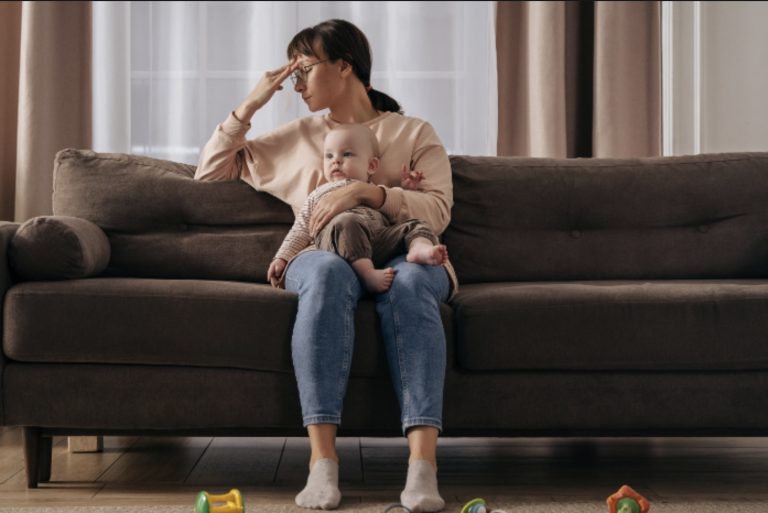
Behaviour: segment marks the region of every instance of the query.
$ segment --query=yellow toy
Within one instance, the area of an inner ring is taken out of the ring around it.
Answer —
[[[227,494],[221,495],[210,495],[205,490],[198,493],[195,504],[195,513],[244,513],[244,501],[242,495],[238,489],[231,489]]]

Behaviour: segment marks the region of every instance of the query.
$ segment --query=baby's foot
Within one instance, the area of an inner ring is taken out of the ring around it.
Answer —
[[[384,269],[370,269],[360,274],[367,290],[372,293],[381,293],[386,291],[391,287],[395,274],[395,270],[391,267]]]
[[[408,262],[428,265],[442,265],[447,261],[448,257],[447,249],[445,245],[432,245],[419,243],[418,242],[412,244],[408,252],[406,259]]]
[[[306,487],[296,496],[295,501],[297,505],[304,508],[330,510],[328,509],[335,509],[339,504],[341,499],[341,495],[338,485],[338,463],[331,459],[319,459],[313,464],[308,477]]]

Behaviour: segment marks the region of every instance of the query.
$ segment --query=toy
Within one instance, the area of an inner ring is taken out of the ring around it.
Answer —
[[[481,498],[477,498],[472,500],[465,504],[460,513],[486,513],[486,501]]]
[[[408,513],[413,513],[412,510],[405,506],[399,503],[394,503],[387,506],[383,513],[398,512],[403,513],[401,512]]]
[[[497,510],[489,511],[486,506],[486,501],[481,498],[477,498],[472,500],[465,504],[460,513],[507,513],[502,510]]]
[[[244,501],[242,495],[238,489],[231,489],[227,494],[221,495],[210,495],[207,491],[202,491],[198,493],[195,504],[195,513],[244,513]]]
[[[607,498],[607,502],[609,513],[647,513],[650,508],[650,504],[647,500],[628,485],[623,485],[619,490]]]

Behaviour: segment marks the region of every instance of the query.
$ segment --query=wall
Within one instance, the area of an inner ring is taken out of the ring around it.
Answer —
[[[768,32],[764,29],[768,18],[768,2],[731,2],[725,1],[689,2],[663,2],[664,100],[664,153],[668,155],[738,151],[768,151]]]

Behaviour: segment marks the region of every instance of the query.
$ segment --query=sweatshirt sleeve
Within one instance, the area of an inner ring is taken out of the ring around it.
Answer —
[[[274,258],[279,258],[288,261],[305,248],[311,244],[312,238],[309,232],[309,221],[315,196],[313,193],[307,199],[295,219],[294,224],[281,245]]]
[[[411,163],[411,169],[422,172],[424,177],[421,183],[422,190],[407,190],[400,187],[385,187],[385,202],[379,209],[395,224],[411,219],[419,219],[427,223],[437,235],[441,234],[447,227],[450,222],[450,214],[453,203],[452,176],[449,159],[444,147],[432,126],[424,121],[417,129]]]
[[[196,180],[220,181],[241,179],[258,191],[268,193],[290,205],[295,214],[299,212],[309,194],[322,183],[322,143],[327,126],[317,116],[296,119],[252,139],[245,139],[251,124],[241,122],[231,112],[225,121],[218,125],[201,152],[195,176]]]
[[[201,152],[194,179],[211,181],[218,180],[235,180],[240,178],[245,161],[244,154],[246,143],[246,134],[251,127],[251,123],[243,123],[231,112],[223,123],[219,124]]]

